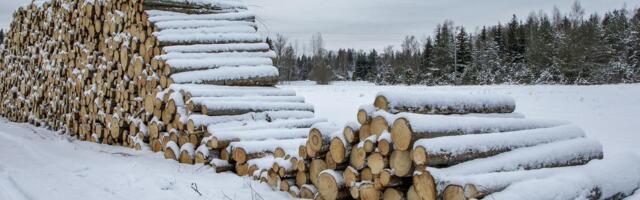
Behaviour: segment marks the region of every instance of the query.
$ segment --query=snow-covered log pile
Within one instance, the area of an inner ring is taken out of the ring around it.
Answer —
[[[218,171],[232,171],[242,175],[249,175],[256,171],[272,170],[280,178],[295,177],[290,155],[298,155],[299,146],[305,143],[313,125],[325,121],[314,116],[314,108],[293,91],[276,88],[279,72],[271,65],[274,54],[265,38],[257,33],[255,17],[242,2],[233,0],[38,0],[15,12],[13,22],[0,51],[0,113],[13,121],[31,123],[63,131],[81,140],[162,152],[166,158],[189,164],[200,163],[210,165]],[[309,191],[299,187],[297,191]]]
[[[497,197],[510,195],[518,190],[506,190],[508,183],[489,188],[467,189],[457,185],[467,177],[479,174],[522,173],[522,178],[512,182],[524,182],[518,189],[537,182],[525,183],[539,173],[564,169],[583,169],[578,167],[604,157],[600,142],[589,139],[580,128],[562,121],[534,119],[527,119],[515,112],[515,101],[509,97],[494,95],[441,94],[418,92],[405,93],[399,92],[381,92],[372,105],[362,106],[357,114],[357,121],[340,127],[329,123],[316,124],[311,130],[305,144],[300,146],[298,158],[293,160],[296,188],[315,188],[301,193],[295,197],[322,199],[470,199],[492,195]],[[628,188],[638,188],[635,184],[618,191],[601,180],[584,182],[585,188],[613,195],[628,195]],[[476,187],[483,187],[492,180],[470,179],[482,181]],[[593,170],[582,173],[594,177],[601,177],[606,175],[593,175]],[[470,192],[477,192],[472,195],[463,196]]]

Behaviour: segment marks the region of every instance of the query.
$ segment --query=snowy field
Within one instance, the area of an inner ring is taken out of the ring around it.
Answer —
[[[141,152],[125,148],[108,146],[76,141],[49,131],[24,124],[11,123],[0,118],[0,199],[160,199],[225,199],[229,200],[260,199],[284,199],[288,197],[286,193],[273,192],[265,185],[227,173],[217,174],[207,167],[184,165],[165,160],[162,155],[149,152]],[[337,123],[355,120],[357,108],[363,104],[372,104],[376,92],[388,90],[433,91],[455,92],[475,94],[490,93],[506,94],[515,98],[517,102],[517,111],[529,118],[540,118],[568,120],[585,129],[589,137],[601,140],[605,149],[605,157],[631,152],[640,155],[640,132],[637,127],[640,123],[640,84],[628,85],[582,86],[463,86],[457,87],[387,86],[376,86],[366,83],[349,83],[341,82],[326,86],[316,86],[309,82],[283,83],[280,87],[294,89],[310,103],[315,105],[317,114]]]
[[[295,90],[309,102],[315,106],[317,115],[328,119],[339,124],[349,121],[356,121],[356,114],[359,106],[365,104],[372,104],[376,94],[381,91],[426,91],[449,92],[472,94],[503,94],[513,97],[516,101],[516,112],[523,114],[528,118],[565,120],[573,123],[583,128],[589,137],[599,140],[603,143],[605,154],[616,154],[624,152],[632,152],[640,155],[640,116],[640,84],[591,86],[517,86],[509,85],[487,86],[440,86],[436,87],[416,86],[376,86],[372,84],[360,82],[340,82],[325,86],[318,86],[310,82],[293,82],[281,84],[281,87]]]

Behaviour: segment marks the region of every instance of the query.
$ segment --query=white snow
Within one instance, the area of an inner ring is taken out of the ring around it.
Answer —
[[[232,140],[247,141],[256,140],[279,139],[284,139],[305,138],[308,136],[310,128],[275,128],[273,129],[245,130],[237,131],[221,131],[214,133],[214,137],[219,140]]]
[[[173,84],[168,88],[178,91],[182,91],[189,92],[192,97],[212,97],[235,96],[237,97],[242,96],[252,96],[256,95],[267,96],[296,96],[296,92],[292,90],[283,89],[268,87],[241,87],[221,86],[211,85],[189,84]]]
[[[508,150],[548,143],[552,142],[584,137],[585,135],[583,130],[573,125],[567,125],[563,126],[519,131],[486,134],[468,135],[448,137],[442,137],[415,141],[414,148],[420,146],[426,149],[428,155],[438,155],[457,156],[467,153],[482,152]]]
[[[225,52],[241,52],[264,51],[269,51],[269,45],[266,43],[230,43],[228,44],[203,44],[187,45],[183,45],[167,46],[163,47],[163,50],[168,53],[174,52],[191,53],[202,53]]]
[[[172,69],[181,71],[193,69],[208,69],[227,66],[250,66],[271,65],[272,63],[271,58],[251,57],[212,57],[212,58],[190,59],[192,58],[181,59],[172,59],[165,61]]]
[[[257,199],[258,195],[265,199],[285,199],[290,197],[286,193],[274,192],[266,185],[229,173],[216,173],[213,169],[199,165],[186,165],[164,159],[162,153],[153,153],[149,151],[138,151],[131,149],[79,141],[50,131],[24,124],[11,123],[0,118],[0,150],[3,154],[0,158],[0,199],[12,200],[41,199],[93,199],[97,200],[126,199],[136,200],[141,199],[243,199]],[[201,196],[191,187],[197,187]]]
[[[413,91],[409,92],[405,91],[384,91],[377,94],[377,96],[384,96],[389,104],[390,112],[395,112],[392,108],[410,107],[419,108],[427,106],[447,110],[451,110],[457,113],[467,113],[467,110],[481,110],[487,108],[506,108],[515,109],[516,103],[514,99],[508,96],[504,95],[491,94],[473,95],[451,92],[419,92]]]
[[[192,71],[177,73],[171,75],[171,79],[176,83],[200,83],[210,81],[223,81],[246,80],[251,80],[253,77],[259,80],[264,78],[268,79],[279,76],[279,72],[277,68],[269,65],[264,65],[262,66],[251,66],[229,67],[221,67],[214,69]]]
[[[271,51],[265,52],[232,52],[210,53],[190,53],[172,52],[155,57],[161,60],[182,59],[197,59],[217,57],[224,58],[252,57],[256,57],[273,58],[275,57],[275,52]]]
[[[595,161],[585,166],[578,167],[573,170],[569,170],[544,178],[532,179],[512,184],[504,190],[486,197],[490,199],[576,199],[585,199],[595,193],[594,189],[598,189],[602,196],[598,199],[605,199],[619,195],[623,197],[630,195],[640,186],[640,157],[633,155],[628,155],[623,158],[612,158],[617,162]]]
[[[305,144],[307,140],[306,138],[297,138],[295,139],[272,139],[256,141],[244,141],[234,142],[230,143],[229,148],[232,150],[236,148],[240,148],[244,149],[246,153],[270,152],[274,152],[274,151],[278,146],[285,150],[292,149],[297,149],[301,145]]]
[[[208,110],[216,111],[217,110],[249,110],[250,112],[259,111],[280,111],[284,110],[297,111],[313,111],[313,105],[305,103],[287,102],[260,102],[238,101],[231,101],[227,102],[217,101],[209,101],[205,102],[201,102],[204,107],[205,105]]]
[[[602,146],[598,141],[586,138],[578,138],[569,140],[556,142],[518,149],[491,157],[476,159],[446,168],[439,169],[429,168],[434,174],[449,175],[466,175],[505,171],[515,171],[525,169],[536,169],[553,166],[560,164],[572,163],[575,158],[581,159],[598,158],[602,155]]]
[[[256,27],[256,24],[254,22],[246,21],[241,21],[219,20],[175,20],[173,21],[162,21],[155,23],[155,28],[156,26],[159,30],[176,29],[204,28],[224,27],[231,26],[243,26]],[[255,33],[255,28],[254,31]]]
[[[304,97],[298,96],[243,96],[241,97],[194,97],[190,99],[190,101],[196,104],[201,104],[205,102],[216,101],[242,101],[257,102],[261,101],[272,102],[292,102],[303,103],[304,101]]]
[[[250,130],[260,129],[283,128],[306,128],[310,127],[314,124],[322,122],[326,122],[328,120],[321,118],[309,118],[305,119],[298,119],[288,120],[290,119],[282,120],[275,120],[271,122],[264,121],[250,122],[233,122],[218,124],[208,125],[207,129],[209,133],[216,133],[220,131]]]
[[[243,11],[234,13],[202,14],[185,14],[172,12],[162,11],[158,12],[154,11],[145,11],[150,14],[149,20],[152,22],[173,21],[180,20],[239,20],[237,21],[243,20],[247,20],[252,19],[256,16],[252,12],[248,11]]]
[[[410,123],[412,131],[416,132],[445,133],[451,132],[455,133],[459,132],[465,134],[488,133],[514,131],[539,128],[545,128],[567,124],[566,121],[542,119],[528,119],[506,118],[495,118],[473,117],[450,117],[442,115],[430,115],[407,113],[401,113],[395,116],[397,118],[404,118]],[[434,135],[435,137],[439,135]]]

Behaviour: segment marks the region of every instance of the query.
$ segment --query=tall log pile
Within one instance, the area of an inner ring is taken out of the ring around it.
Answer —
[[[0,99],[0,114],[14,122],[27,122],[65,132],[81,140],[162,152],[166,158],[189,164],[205,164],[220,172],[232,172],[242,176],[250,176],[297,198],[321,199],[470,199],[497,196],[504,191],[512,193],[509,183],[536,184],[526,181],[541,174],[549,175],[561,167],[581,165],[603,156],[600,144],[587,138],[580,128],[558,121],[525,119],[515,112],[515,102],[507,97],[385,92],[379,94],[372,105],[363,106],[357,114],[357,122],[339,126],[314,117],[314,108],[293,92],[276,88],[278,72],[272,65],[273,53],[263,38],[256,33],[255,16],[241,3],[234,1],[144,0],[51,0],[38,1],[15,12],[13,22],[0,51]],[[487,184],[474,177],[511,177],[502,184]],[[600,186],[600,181],[591,185],[603,195],[614,194],[626,197],[626,191],[617,192]],[[508,174],[525,170],[513,178]]]
[[[258,34],[254,16],[240,1],[131,0],[50,0],[37,1],[16,11],[9,31],[0,50],[0,89],[1,97],[0,114],[15,122],[28,122],[64,132],[81,140],[162,152],[166,158],[189,164],[202,163],[215,167],[216,171],[233,171],[243,175],[249,171],[252,160],[269,156],[281,159],[294,151],[304,142],[312,125],[326,120],[314,117],[314,108],[293,91],[276,88],[279,72],[272,65],[273,52],[263,36]],[[282,176],[291,173],[290,168],[280,167]]]
[[[271,185],[276,189],[289,192],[293,197],[320,199],[422,199],[478,199],[505,190],[508,185],[486,189],[481,185],[473,185],[473,179],[463,178],[490,173],[496,174],[521,173],[523,169],[537,175],[535,170],[572,168],[603,157],[602,147],[598,142],[587,138],[580,128],[561,121],[525,119],[522,115],[515,113],[515,102],[509,97],[496,96],[441,94],[384,92],[379,94],[372,105],[362,106],[357,114],[357,122],[349,123],[342,127],[327,123],[316,124],[311,128],[306,143],[299,147],[297,157],[293,155],[291,176],[270,176],[272,168],[254,173],[254,178],[273,183],[280,181],[288,183]],[[460,186],[460,178],[470,184]]]

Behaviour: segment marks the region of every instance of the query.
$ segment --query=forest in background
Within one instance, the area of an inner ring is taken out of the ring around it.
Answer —
[[[314,80],[321,84],[326,84],[333,80],[361,80],[374,82],[380,84],[465,85],[504,84],[603,84],[640,82],[640,9],[631,10],[623,8],[607,12],[602,15],[596,14],[586,15],[579,2],[574,2],[570,13],[563,13],[555,8],[550,15],[542,11],[531,14],[523,19],[515,16],[507,23],[481,27],[472,32],[464,26],[457,26],[450,20],[438,25],[433,33],[426,37],[406,36],[399,49],[389,45],[381,51],[348,49],[330,50],[325,49],[321,33],[314,34],[311,40],[311,53],[300,52],[284,35],[278,35],[268,41],[276,53],[274,64],[279,68],[281,81]]]

